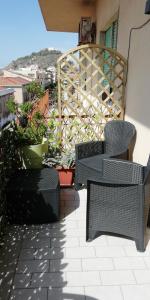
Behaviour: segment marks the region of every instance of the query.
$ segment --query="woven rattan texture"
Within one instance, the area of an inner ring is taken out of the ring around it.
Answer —
[[[103,171],[102,161],[106,157],[114,157],[118,158],[127,159],[128,157],[128,149],[133,138],[135,134],[135,126],[130,123],[122,120],[114,121],[114,120],[107,123],[104,130],[105,136],[105,140],[99,144],[92,141],[88,143],[77,144],[75,148],[76,152],[76,171],[75,176],[76,190],[82,184],[86,185],[88,179],[96,179],[98,173],[97,181],[99,179],[100,175]],[[118,171],[116,166],[116,175]],[[138,175],[136,171],[135,176]],[[98,149],[100,151],[98,154]],[[95,163],[97,159],[97,164]],[[131,175],[134,177],[134,174]],[[96,147],[96,152],[95,150]],[[92,152],[93,149],[93,154]],[[85,157],[84,155],[85,152]]]
[[[116,160],[105,159],[104,162],[105,176],[98,182],[88,181],[87,198],[87,239],[92,239],[98,233],[100,234],[111,233],[123,235],[131,238],[135,240],[137,249],[140,251],[144,251],[146,246],[145,241],[145,236],[147,224],[150,218],[149,214],[150,202],[150,170],[149,166],[145,167],[135,163]]]

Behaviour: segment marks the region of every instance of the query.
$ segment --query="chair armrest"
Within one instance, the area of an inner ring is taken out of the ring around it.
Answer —
[[[121,187],[134,186],[138,186],[138,184],[126,182],[127,183],[120,181],[112,180],[108,179],[110,178],[104,179],[102,177],[98,180],[88,179],[87,182],[87,188],[89,191],[91,183],[92,185],[107,186]],[[141,184],[140,186],[142,186]]]
[[[90,141],[92,142],[88,142],[77,144],[76,143],[75,148],[76,160],[89,157],[92,156],[100,154],[103,154],[103,150],[104,148],[103,143],[105,142],[101,141]]]
[[[144,168],[142,165],[124,160],[112,159],[103,159],[103,174],[102,179],[109,181],[112,181],[120,183],[129,184],[143,184],[144,178]]]
[[[116,158],[117,159],[128,160],[129,156],[129,152],[128,149],[122,152],[111,155],[110,156],[110,157],[115,159]]]

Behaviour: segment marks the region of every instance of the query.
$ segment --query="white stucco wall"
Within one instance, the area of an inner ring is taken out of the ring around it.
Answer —
[[[13,88],[15,91],[14,95],[15,99],[15,101],[19,104],[23,103],[23,93],[21,85],[20,87],[13,87]]]
[[[135,125],[137,132],[137,137],[133,155],[133,160],[142,164],[146,164],[150,150],[150,94],[149,90],[150,82],[150,23],[143,28],[143,29],[133,32],[131,42],[128,77],[128,81],[126,91],[126,106],[125,119],[129,121]],[[150,16],[146,16],[144,13],[146,0],[99,0],[97,4],[97,41],[99,41],[99,31],[103,30],[115,12],[119,9],[119,17],[118,40],[117,49],[126,59],[127,57],[129,42],[129,34],[130,28],[139,26],[145,22]]]
[[[129,64],[128,81],[126,91],[126,108],[125,119],[130,121],[135,125],[137,132],[137,136],[134,153],[133,157],[134,161],[144,164],[146,164],[150,150],[150,93],[149,89],[150,83],[150,23],[142,29],[137,31],[133,31],[131,40],[131,44]],[[146,0],[120,0],[119,30],[118,33],[118,51],[127,58],[127,54],[129,42],[129,32],[131,27],[139,26],[145,22],[150,16],[144,15],[144,12]]]
[[[117,13],[119,8],[119,4],[120,0],[99,0],[97,1],[96,14],[96,18],[97,36],[97,43],[99,43],[99,35],[100,31],[106,30],[105,29],[106,27],[112,17]]]

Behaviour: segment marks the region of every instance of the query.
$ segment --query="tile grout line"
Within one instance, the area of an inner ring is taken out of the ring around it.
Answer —
[[[113,270],[111,271],[116,270],[117,270],[115,265],[114,258],[111,258],[112,263],[113,267]]]
[[[86,300],[85,290],[85,286],[83,286],[84,296],[84,300]]]
[[[17,262],[15,267],[15,271],[13,276],[12,283],[10,289],[10,294],[8,296],[8,300],[11,300],[11,298],[10,298],[12,293],[14,281],[15,277],[17,273],[17,268],[19,261],[20,254],[22,249],[24,249],[22,247],[24,239],[23,235],[21,239],[21,244],[19,252],[17,258]]]
[[[81,271],[83,272],[84,271],[83,264],[83,258],[81,258]]]
[[[93,246],[95,257],[96,259],[97,257],[96,252],[96,248],[97,247]]]
[[[48,272],[50,273],[51,271],[50,262],[51,260],[49,258],[48,262],[49,262]]]
[[[98,271],[99,274],[100,284],[102,287],[103,285],[101,274],[101,271]]]
[[[119,286],[120,290],[123,300],[125,300],[124,294],[123,291],[123,287],[122,289],[123,285],[121,285]]]
[[[146,270],[150,270],[150,266],[149,268],[148,265],[145,260],[146,257],[143,257],[143,259],[145,267]]]
[[[30,282],[29,283],[29,287],[31,287],[32,289],[31,284],[32,284],[33,272],[31,272]]]

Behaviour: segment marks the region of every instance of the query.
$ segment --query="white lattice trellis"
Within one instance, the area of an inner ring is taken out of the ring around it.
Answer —
[[[126,77],[126,61],[119,53],[114,50],[90,44],[91,45],[82,45],[64,54],[58,61],[58,100],[59,116],[61,124],[61,135],[63,148],[72,148],[75,144],[83,141],[101,139],[103,138],[103,129],[107,121],[114,119],[122,119],[124,115],[124,106],[125,108],[124,100]]]

